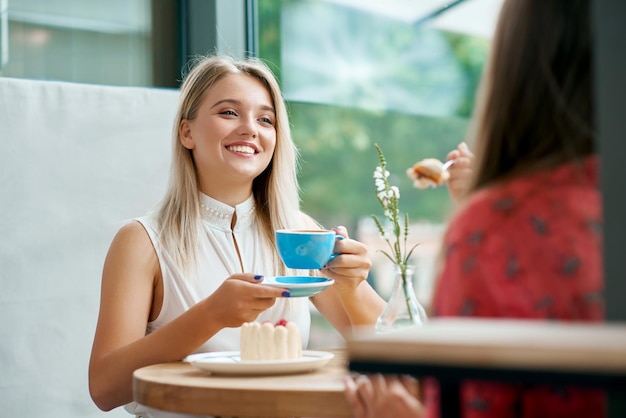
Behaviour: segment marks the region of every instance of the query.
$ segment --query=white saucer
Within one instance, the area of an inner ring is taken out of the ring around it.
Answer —
[[[270,375],[287,374],[308,372],[319,368],[325,365],[334,357],[333,353],[318,351],[311,351],[305,350],[301,359],[287,360],[247,361],[240,361],[240,351],[204,353],[194,354],[187,357],[184,360],[200,370],[214,374],[229,375]]]

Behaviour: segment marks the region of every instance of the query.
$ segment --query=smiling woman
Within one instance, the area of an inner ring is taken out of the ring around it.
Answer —
[[[320,229],[315,221],[300,211],[296,174],[297,152],[291,137],[286,109],[276,80],[265,65],[253,59],[238,61],[221,55],[198,60],[183,81],[173,137],[173,164],[169,186],[164,198],[154,211],[123,226],[112,242],[104,265],[100,311],[89,369],[90,392],[95,403],[105,411],[126,403],[129,411],[141,416],[159,416],[160,412],[132,403],[132,373],[142,366],[182,359],[191,353],[239,350],[240,327],[246,322],[287,320],[298,326],[304,348],[308,341],[310,324],[309,299],[340,332],[348,332],[352,326],[372,325],[385,304],[365,280],[371,265],[365,245],[349,238],[345,227],[334,228],[334,232],[345,239],[335,241],[334,252],[338,255],[319,271],[329,285],[315,293],[304,293],[286,283],[282,286],[263,285],[264,277],[310,275],[310,271],[287,269],[276,251],[274,229]]]
[[[179,133],[182,145],[192,153],[197,168],[200,191],[230,205],[234,205],[246,199],[252,192],[251,178],[255,178],[263,172],[271,161],[276,143],[275,114],[272,98],[262,82],[258,79],[246,74],[230,74],[215,82],[200,103],[197,112],[184,115],[180,125]]]

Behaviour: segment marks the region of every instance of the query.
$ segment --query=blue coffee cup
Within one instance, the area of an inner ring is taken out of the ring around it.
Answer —
[[[322,269],[330,261],[338,255],[333,253],[336,238],[337,239],[343,239],[343,236],[337,234],[331,230],[306,230],[284,229],[275,231],[276,243],[278,251],[285,265],[290,268],[297,269]]]

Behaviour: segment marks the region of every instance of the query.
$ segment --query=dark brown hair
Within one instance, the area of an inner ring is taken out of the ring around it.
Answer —
[[[591,49],[592,37],[589,0],[506,0],[502,7],[493,42],[489,60],[477,102],[474,133],[469,139],[474,142],[476,150],[476,168],[470,192],[503,180],[536,170],[555,166],[562,163],[579,160],[595,152],[594,135],[592,65]]]

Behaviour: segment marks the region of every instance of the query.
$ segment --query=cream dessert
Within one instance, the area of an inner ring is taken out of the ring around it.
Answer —
[[[445,183],[449,179],[449,174],[441,161],[435,158],[427,158],[416,163],[407,170],[407,175],[413,182],[414,187],[421,189],[425,189],[429,187],[436,187]]]
[[[299,331],[295,323],[282,319],[275,324],[268,321],[262,323],[254,322],[244,323],[241,328],[240,337],[240,357],[242,361],[277,360],[285,360],[298,359],[302,357],[302,343]]]

